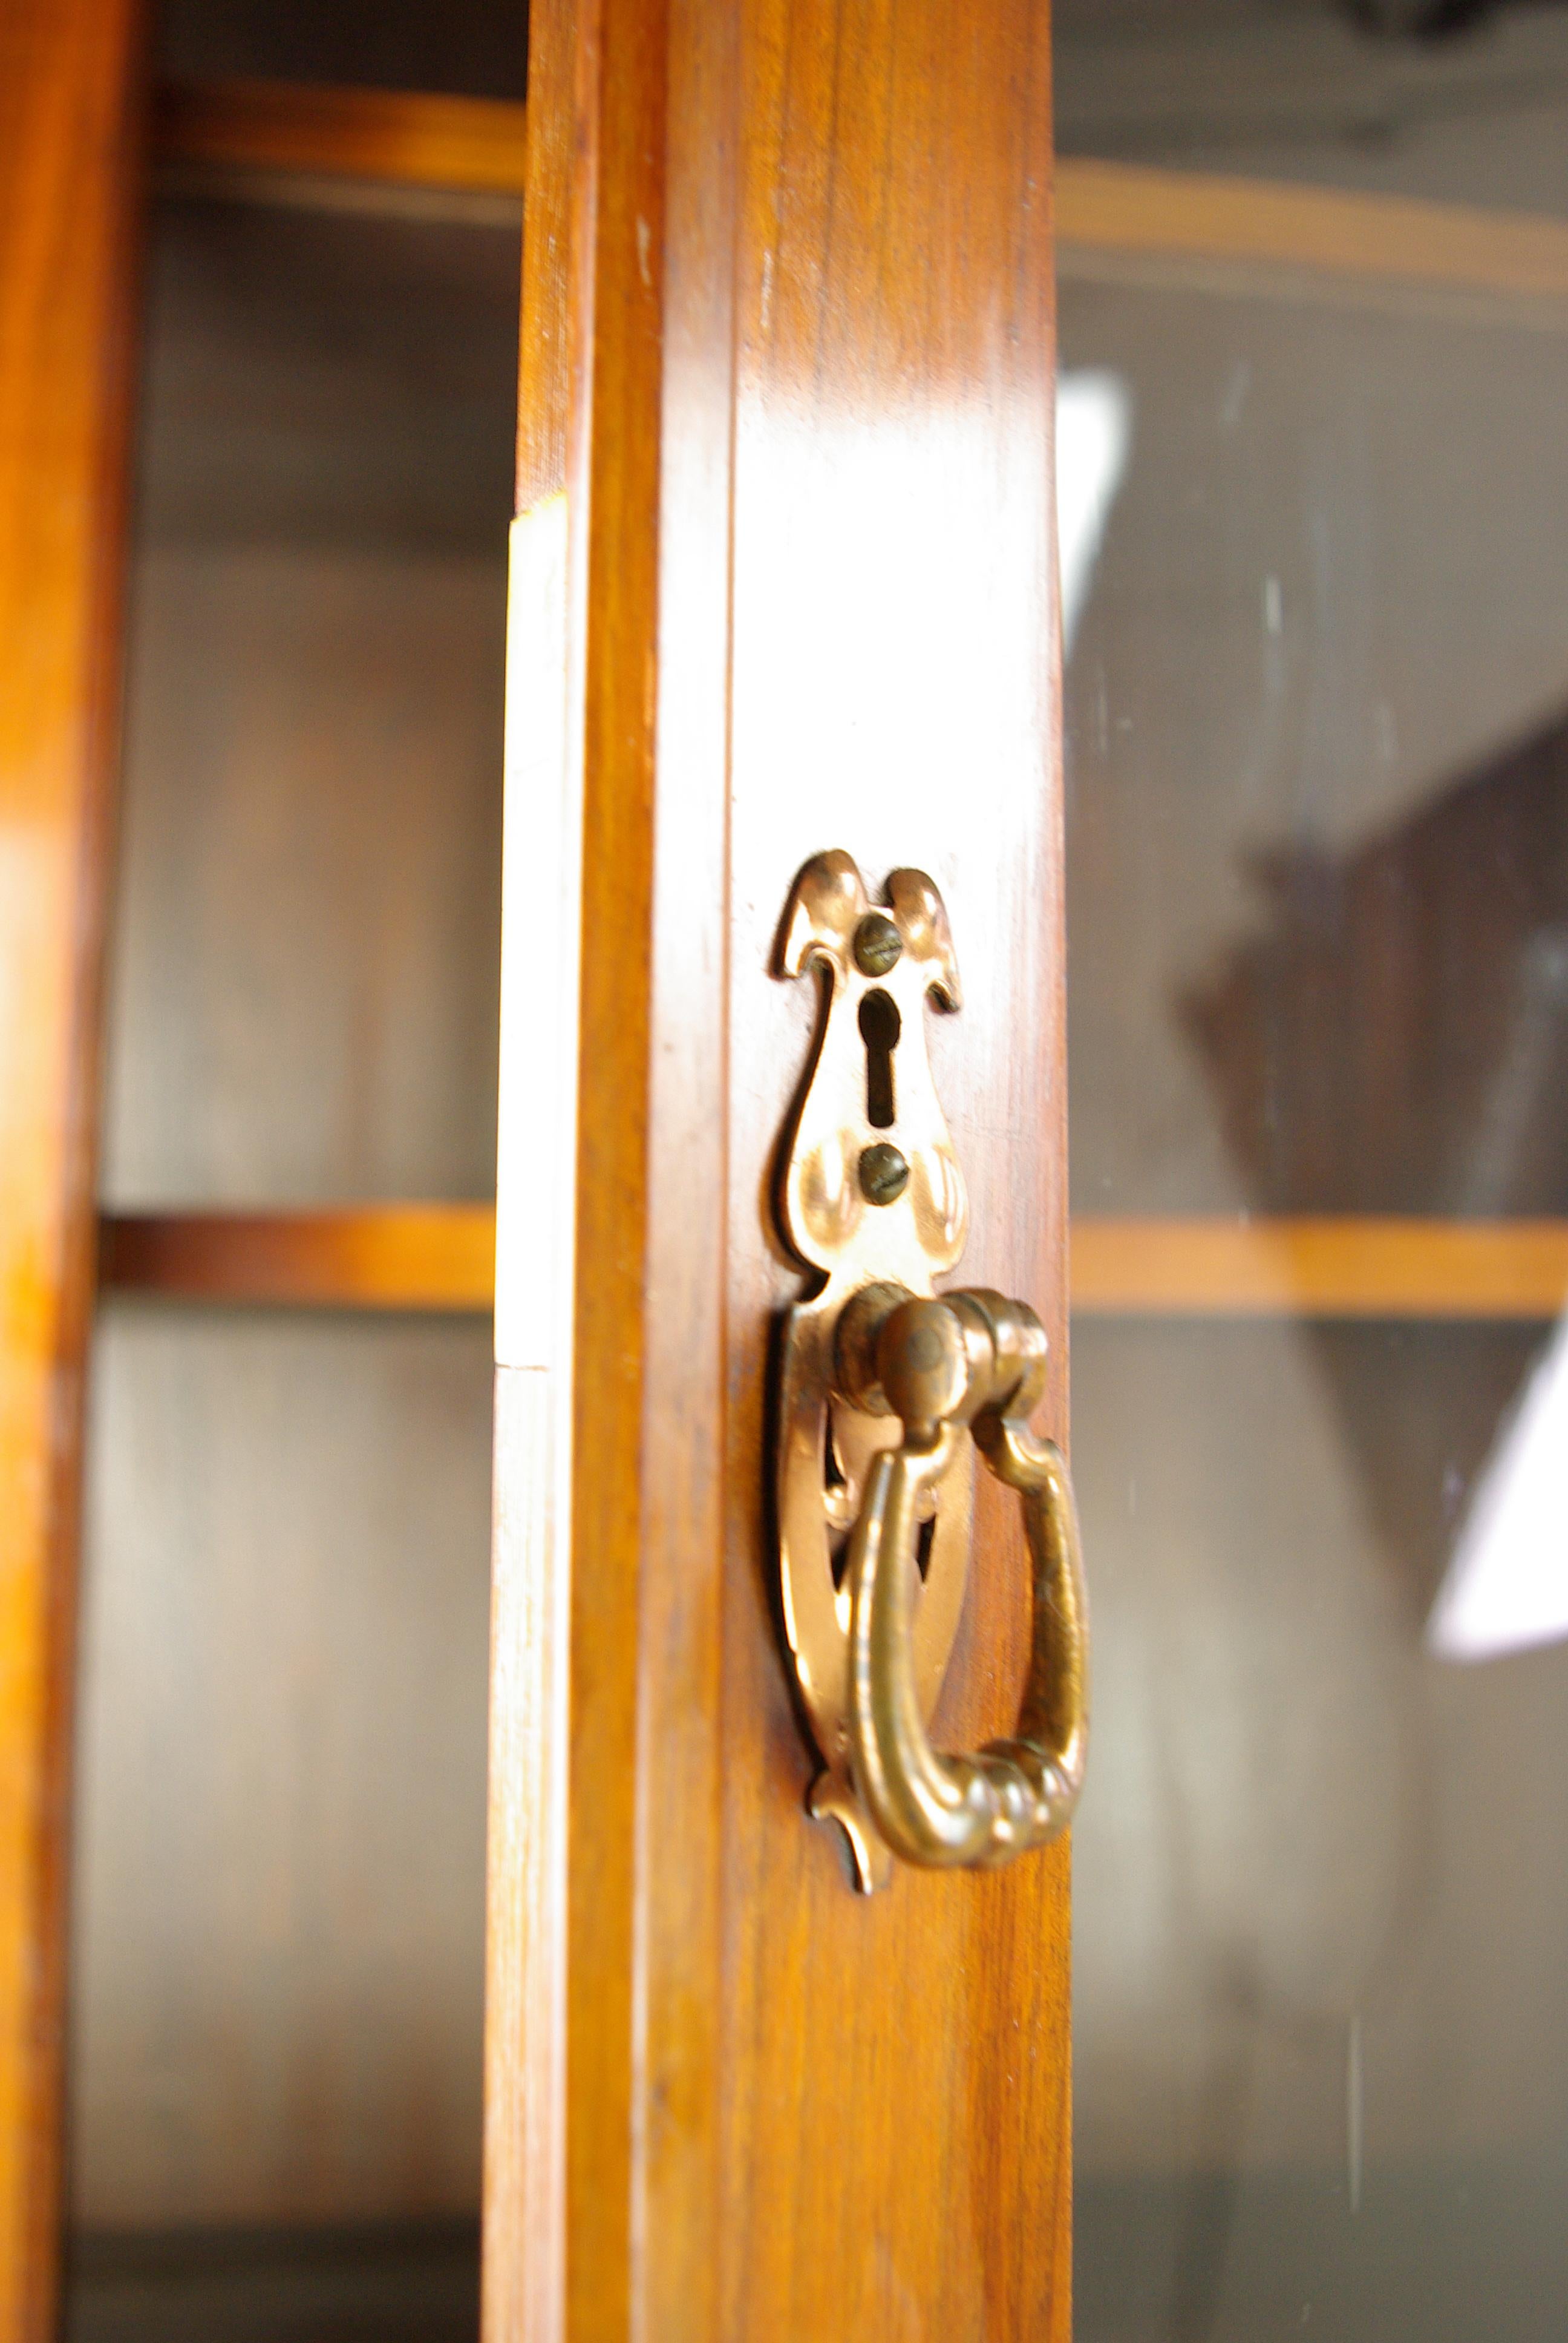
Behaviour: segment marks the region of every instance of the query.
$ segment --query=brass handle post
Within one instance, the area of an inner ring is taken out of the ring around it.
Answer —
[[[846,1574],[850,1592],[849,1732],[856,1785],[887,1845],[910,1863],[929,1867],[1000,1865],[1059,1835],[1070,1821],[1081,1786],[1087,1740],[1087,1617],[1076,1512],[1067,1464],[1057,1446],[1031,1433],[1027,1421],[1042,1393],[1046,1336],[1032,1311],[990,1292],[900,1301],[840,1350],[840,1369],[869,1402],[902,1418],[903,1442],[876,1457],[849,1551]],[[919,1518],[969,1428],[994,1475],[1020,1493],[1032,1570],[1033,1615],[1030,1667],[1015,1733],[970,1755],[940,1755],[926,1734],[912,1636]]]

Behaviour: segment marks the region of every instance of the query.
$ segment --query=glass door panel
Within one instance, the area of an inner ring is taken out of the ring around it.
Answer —
[[[337,202],[176,198],[156,206],[150,261],[104,1136],[106,1291],[96,1322],[85,1546],[73,1957],[73,2229],[67,2329],[75,2343],[315,2333],[443,2343],[477,2331],[491,1353],[487,1292],[413,1312],[272,1305],[349,1302],[384,1220],[472,1217],[483,1239],[493,1202],[506,558],[516,405],[518,225],[481,225],[440,196],[401,206],[346,176]],[[222,1272],[254,1222],[320,1252],[336,1275],[317,1295]],[[176,1268],[148,1274],[148,1231]]]
[[[1334,10],[1069,8],[1062,16],[1062,521],[1067,663],[1075,1458],[1097,1608],[1096,1752],[1075,1841],[1077,2324],[1083,2343],[1160,2343],[1319,2332],[1353,2343],[1555,2338],[1568,2281],[1568,230],[1548,216],[1568,109],[1498,68],[1525,47],[1568,76],[1568,11],[1506,10],[1473,43],[1412,51],[1372,43]],[[1371,91],[1394,128],[1375,157],[1342,141]],[[1181,170],[1261,176],[1183,211]],[[1343,216],[1285,179],[1376,188]],[[1073,177],[1073,128],[1121,181]],[[1486,219],[1529,188],[1542,216]],[[1402,196],[1442,196],[1454,210],[1393,211]]]

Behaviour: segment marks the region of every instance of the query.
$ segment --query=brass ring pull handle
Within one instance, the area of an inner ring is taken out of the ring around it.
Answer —
[[[858,1887],[869,1894],[890,1884],[896,1855],[920,1865],[994,1865],[1050,1839],[1067,1824],[1078,1795],[1084,1761],[1086,1628],[1074,1503],[1062,1456],[1027,1428],[1045,1386],[1046,1337],[1033,1312],[992,1292],[935,1292],[962,1257],[970,1216],[965,1182],[926,1052],[927,1013],[960,1011],[960,969],[941,894],[926,872],[892,870],[877,901],[847,851],[818,854],[795,876],[777,942],[776,973],[816,981],[819,1011],[812,1052],[780,1140],[773,1180],[779,1233],[810,1281],[780,1318],[771,1384],[770,1502],[777,1539],[777,1616],[792,1693],[819,1763],[806,1808],[843,1832]],[[1032,1565],[1035,1627],[1029,1684],[1014,1735],[965,1757],[940,1756],[927,1738],[960,1623],[970,1562],[971,1432],[993,1474],[1020,1493]]]
[[[849,1547],[846,1574],[850,1594],[849,1734],[855,1785],[891,1851],[916,1865],[990,1867],[1055,1838],[1070,1822],[1082,1784],[1087,1736],[1087,1621],[1076,1513],[1068,1469],[1058,1447],[1030,1433],[1027,1420],[1042,1393],[1046,1336],[1032,1311],[989,1292],[892,1302],[885,1287],[858,1315],[851,1305],[839,1348],[841,1382],[851,1403],[902,1418],[902,1443],[876,1456]],[[1033,1624],[1030,1674],[1015,1733],[967,1755],[941,1755],[925,1729],[912,1634],[919,1513],[950,1465],[967,1426],[997,1478],[1020,1493],[1032,1566]]]

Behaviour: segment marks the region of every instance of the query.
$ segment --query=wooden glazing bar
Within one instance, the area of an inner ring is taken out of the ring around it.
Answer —
[[[1072,1306],[1080,1317],[1294,1315],[1342,1318],[1545,1320],[1568,1304],[1568,1220],[1463,1222],[1413,1218],[1330,1216],[1248,1221],[1197,1217],[1133,1219],[1080,1216],[1071,1228]],[[495,1215],[487,1205],[417,1204],[299,1212],[108,1215],[101,1224],[100,1283],[112,1290],[246,1304],[479,1312],[491,1309]]]
[[[383,1310],[487,1312],[492,1302],[495,1215],[488,1205],[413,1205],[291,1212],[106,1216],[102,1226],[99,1282],[105,1288],[200,1301]]]
[[[1058,222],[1062,245],[1093,252],[1187,258],[1301,270],[1365,281],[1559,300],[1568,297],[1568,222],[1333,189],[1069,158],[1057,166]],[[160,162],[239,175],[342,177],[404,186],[521,196],[524,183],[525,109],[518,104],[459,96],[243,80],[166,83],[156,94],[156,149]]]
[[[1568,295],[1568,221],[1331,189],[1071,159],[1058,164],[1057,211],[1060,245],[1094,252],[1247,264],[1371,282],[1559,302]]]
[[[1534,1320],[1552,1318],[1568,1302],[1568,1220],[1460,1221],[1416,1218],[1335,1216],[1263,1220],[1078,1218],[1070,1231],[1074,1312],[1086,1316],[1302,1316],[1342,1319]]]
[[[525,167],[525,108],[519,104],[461,96],[241,80],[166,83],[156,92],[155,151],[160,163],[246,175],[340,177],[441,190],[522,196]]]

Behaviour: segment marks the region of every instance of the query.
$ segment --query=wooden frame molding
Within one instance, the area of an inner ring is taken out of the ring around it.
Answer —
[[[42,2343],[55,2332],[61,2212],[65,1922],[82,1385],[93,1286],[95,1153],[107,803],[116,763],[121,573],[135,269],[143,156],[139,18],[133,0],[0,0],[0,2343]]]
[[[1051,1423],[1065,1432],[1063,1035],[1050,468],[1052,349],[1048,15],[1018,0],[905,0],[894,10],[819,0],[543,0],[531,19],[519,493],[526,577],[564,490],[567,549],[557,588],[567,716],[548,787],[579,811],[582,951],[572,1059],[576,1165],[568,1317],[498,1290],[485,2324],[487,2343],[575,2343],[629,2334],[695,2343],[921,2328],[1062,2343],[1070,2331],[1066,1852],[956,1885],[912,1869],[869,1917],[803,1808],[808,1773],[769,1610],[759,1499],[769,1327],[799,1286],[767,1218],[768,1171],[808,1042],[811,1003],[770,977],[774,933],[794,872],[826,846],[930,868],[955,920],[973,1014],[943,1100],[972,1185],[971,1275],[1030,1295],[1052,1323]],[[968,1664],[954,1674],[950,1730],[967,1741],[1025,1666],[1024,1574],[1013,1512],[985,1510]],[[508,1029],[507,953],[538,967],[537,930],[504,920],[502,1078],[552,1149],[564,1111],[538,1036],[558,1023],[551,997]],[[500,1253],[538,1224],[539,1188],[521,1158],[499,1186]],[[548,789],[539,688],[516,695],[515,770]],[[519,910],[562,885],[520,811]],[[955,775],[985,770],[999,824],[977,854]],[[510,1252],[543,1283],[562,1224],[548,1209],[544,1240]],[[995,1143],[1003,1126],[1041,1137],[1026,1170]]]

